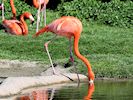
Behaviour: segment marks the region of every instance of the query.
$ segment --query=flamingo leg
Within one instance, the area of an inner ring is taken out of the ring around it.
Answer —
[[[66,68],[71,66],[72,65],[73,67],[74,63],[74,60],[72,50],[72,39],[70,37],[69,42],[69,55],[70,53],[69,61],[63,66]]]
[[[56,72],[51,58],[48,48],[48,44],[53,41],[56,37],[58,35],[54,35],[56,36],[54,37],[50,40],[45,43],[44,45],[49,58],[53,71],[54,74],[56,74]]]
[[[72,62],[72,66],[74,64],[74,60],[72,50],[72,41],[73,40],[69,39],[69,47],[70,53],[70,57],[69,62],[70,60]]]
[[[2,0],[2,20],[6,19],[4,17],[4,0]]]
[[[42,17],[44,18],[40,18],[43,19],[44,23],[44,26],[46,26],[46,3],[44,1],[44,4],[42,8],[41,7]]]
[[[52,41],[49,41],[45,43],[45,48],[49,58],[53,71],[54,74],[56,74],[55,70],[51,57],[49,53],[48,46],[48,44]]]
[[[46,27],[46,4],[45,2],[42,10],[44,11],[42,11],[44,19],[44,24]]]
[[[37,33],[39,29],[40,17],[41,5],[39,2],[39,8],[37,12],[37,23],[36,27],[36,31]],[[40,3],[40,0],[39,1]]]
[[[69,45],[70,51],[70,57],[69,61],[73,62],[72,63],[72,66],[73,64],[75,69],[76,74],[77,74],[78,81],[78,85],[79,87],[80,80],[77,70],[76,66],[74,65],[74,58],[73,59],[72,46],[72,41],[70,37],[69,41],[70,47]]]
[[[58,35],[54,35],[56,36],[54,37],[50,40],[45,43],[44,45],[49,58],[53,71],[53,74],[58,75],[58,74],[55,70],[51,57],[48,49],[48,44],[53,41],[56,37]],[[72,81],[74,81],[74,80],[67,76],[62,73],[58,73],[68,78]]]
[[[78,81],[78,85],[79,87],[80,80],[77,70],[76,66],[74,64],[74,60],[72,50],[72,39],[70,37],[69,42],[69,46],[70,58],[68,63],[71,62],[74,67],[75,71],[77,75]]]
[[[55,92],[55,91],[54,87],[51,92],[51,95],[49,100],[53,100]]]

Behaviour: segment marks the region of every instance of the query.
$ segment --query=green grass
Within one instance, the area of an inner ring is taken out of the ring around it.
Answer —
[[[133,63],[133,34],[132,29],[126,29],[115,27],[111,27],[103,25],[95,24],[97,23],[83,21],[83,31],[81,34],[81,36],[79,44],[79,49],[81,53],[82,54],[86,57],[87,57],[91,64],[94,72],[95,72],[96,77],[121,78],[133,78],[133,67],[132,69]],[[27,36],[15,36],[7,34],[2,30],[0,30],[0,59],[17,59],[22,60],[39,61],[46,64],[50,64],[45,50],[44,49],[44,43],[50,39],[54,36],[52,33],[48,33],[41,35],[37,38],[32,38],[32,36],[35,32],[35,23],[33,26],[29,25],[29,35]],[[59,37],[53,42],[49,45],[49,50],[52,57],[53,61],[58,63],[63,64],[68,61],[69,57],[69,40],[63,37]],[[75,60],[78,62],[77,65],[78,71],[81,73],[86,74],[87,72],[85,65],[78,59],[74,56]],[[59,17],[58,13],[47,10],[47,23],[48,23],[55,19]]]

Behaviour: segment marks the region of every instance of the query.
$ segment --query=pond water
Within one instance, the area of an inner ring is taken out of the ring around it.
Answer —
[[[112,80],[107,81],[97,80],[99,81],[95,81],[95,85],[90,86],[86,83],[81,83],[78,88],[77,83],[73,84],[65,85],[63,87],[55,89],[57,87],[53,88],[44,89],[42,88],[37,90],[33,90],[33,91],[24,95],[19,96],[14,100],[133,100],[133,81],[129,80],[123,81],[110,81]],[[39,98],[37,99],[32,99],[34,98]]]

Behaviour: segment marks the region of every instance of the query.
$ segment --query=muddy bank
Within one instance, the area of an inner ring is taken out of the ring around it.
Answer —
[[[40,64],[39,62],[22,61],[17,60],[0,60],[0,83],[5,79],[8,77],[20,77],[29,76],[27,77],[32,76],[40,76],[53,75],[53,71],[51,67],[51,65]],[[67,68],[67,69],[60,65],[57,65],[55,68],[55,69],[57,72],[58,73],[62,72],[63,73],[69,73],[69,70],[72,68]]]
[[[24,61],[14,60],[5,60],[1,59],[0,62],[0,83],[1,85],[2,81],[5,81],[3,80],[9,77],[14,77],[29,76],[38,76],[50,66],[42,64],[41,64],[37,62]]]
[[[55,67],[56,73],[56,75],[53,75],[53,71],[51,67],[47,65],[36,63],[38,62],[30,62],[24,61],[12,60],[14,61],[6,60],[0,60],[0,96],[6,96],[15,95],[19,93],[20,93],[20,91],[26,88],[40,86],[45,86],[55,84],[71,82],[72,80],[76,82],[78,79],[77,74],[73,73],[70,73],[71,67],[69,68],[65,68],[62,66],[58,65]],[[79,74],[80,81],[81,80],[86,80],[87,78],[86,76]]]
[[[5,77],[20,76],[33,76],[40,75],[40,73],[47,69],[49,66],[40,64],[37,62],[22,61],[14,60],[0,60],[0,77],[3,77],[1,78]]]

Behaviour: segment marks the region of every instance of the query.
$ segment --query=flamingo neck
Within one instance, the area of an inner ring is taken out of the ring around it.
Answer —
[[[10,0],[11,9],[13,14],[13,18],[16,18],[16,9],[14,5],[14,0]]]
[[[90,63],[87,59],[88,58],[86,58],[82,55],[80,54],[78,46],[79,41],[79,37],[81,36],[74,36],[74,50],[75,54],[79,59],[83,61],[86,66],[88,70],[89,77],[94,80],[94,76],[92,70]]]
[[[24,19],[24,15],[22,15],[21,14],[20,21],[22,24],[24,28],[24,30],[22,34],[25,35],[29,34],[28,33],[28,27]]]

